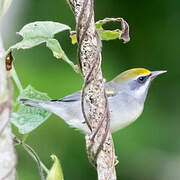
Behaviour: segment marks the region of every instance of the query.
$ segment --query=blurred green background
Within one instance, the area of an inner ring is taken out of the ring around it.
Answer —
[[[179,81],[180,75],[179,67],[180,65],[179,56],[180,52],[179,48],[180,36],[180,0],[153,0],[149,1],[131,0],[122,1],[118,0],[104,1],[100,0],[95,2],[95,15],[96,21],[105,17],[122,17],[129,23],[131,40],[127,45],[118,40],[103,42],[103,66],[102,66],[104,77],[108,80],[110,80],[121,72],[127,69],[137,67],[143,67],[153,70],[167,70],[169,72],[157,78],[152,84],[145,105],[144,111],[140,118],[133,124],[113,135],[119,163],[116,168],[118,179],[127,180],[176,180],[180,179],[180,117],[180,85]],[[30,137],[27,139],[27,143],[34,148],[39,155],[42,161],[49,167],[53,164],[49,156],[54,153],[60,158],[64,174],[65,180],[71,180],[76,179],[83,180],[97,179],[95,170],[88,162],[85,145],[84,135],[75,130],[68,127],[63,120],[53,114],[44,124],[31,133]],[[14,63],[18,74],[24,88],[30,84],[38,90],[45,92],[53,99],[60,98],[82,88],[82,78],[72,70],[70,66],[64,62],[53,57],[51,52],[44,44],[35,48],[24,51],[16,51],[15,54],[16,61]],[[65,0],[54,0],[50,1],[36,0],[23,1],[14,1],[6,17],[8,20],[4,22],[3,33],[6,48],[21,39],[14,33],[21,29],[25,24],[36,21],[45,20],[55,21],[70,25],[74,30],[75,26],[74,17]],[[19,180],[36,180],[40,179],[37,166],[33,160],[21,147],[17,147],[18,159],[18,165],[17,167]],[[72,61],[77,62],[76,51],[76,46],[73,46],[67,32],[56,35],[66,53]],[[117,28],[118,24],[108,25],[105,28]]]

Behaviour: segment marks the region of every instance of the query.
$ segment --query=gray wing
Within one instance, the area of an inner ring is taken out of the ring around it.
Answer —
[[[51,101],[56,101],[69,102],[80,101],[81,97],[81,91],[77,91],[79,92],[76,92],[67,96],[64,97],[58,100],[53,100]]]
[[[79,92],[76,92],[72,94],[66,96],[58,100],[51,100],[54,101],[69,102],[80,101],[81,99],[81,91],[77,91]],[[114,89],[112,87],[111,89],[110,83],[106,83],[106,86],[105,86],[107,97],[111,97],[115,95],[116,94]]]

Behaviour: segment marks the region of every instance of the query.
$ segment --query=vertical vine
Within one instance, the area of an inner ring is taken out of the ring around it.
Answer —
[[[101,40],[99,35],[96,30],[95,26],[94,17],[94,0],[67,0],[75,16],[76,22],[76,28],[78,48],[78,54],[81,70],[83,74],[84,78],[84,83],[82,93],[82,111],[86,122],[91,132],[90,134],[86,135],[86,143],[88,152],[89,160],[97,167],[98,179],[101,180],[116,180],[116,173],[115,169],[116,159],[113,141],[110,131],[110,121],[108,104],[106,94],[104,90],[104,80],[102,75],[101,66]],[[89,107],[89,113],[87,116],[84,110],[84,105],[86,102]]]

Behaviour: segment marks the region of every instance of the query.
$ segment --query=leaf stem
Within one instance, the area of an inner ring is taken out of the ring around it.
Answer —
[[[33,149],[28,145],[24,143],[22,143],[23,148],[28,152],[31,157],[33,157],[33,159],[37,162],[40,172],[41,180],[45,180],[42,167],[40,162],[40,158],[39,157]]]
[[[25,134],[23,134],[22,141],[24,144],[29,135],[29,133]]]
[[[73,68],[76,73],[79,73],[79,69],[78,65],[76,65],[71,61],[69,59],[66,55],[65,53],[62,57],[63,60],[65,61]]]
[[[19,90],[20,94],[23,92],[23,88],[21,83],[19,79],[14,66],[13,66],[11,71],[11,75],[16,85]]]
[[[41,166],[46,173],[47,175],[49,172],[48,168],[44,165],[42,161],[40,161]]]
[[[22,145],[22,146],[28,153],[37,163],[40,171],[41,180],[45,180],[43,172],[43,169],[46,173],[47,175],[49,172],[48,168],[46,167],[40,159],[38,155],[33,148],[28,145],[29,144],[23,143],[25,142],[21,140],[16,137],[13,138],[15,144],[16,142],[16,145]]]
[[[43,169],[48,175],[49,171],[47,167],[46,167],[40,159],[39,157],[33,148],[26,144],[27,143],[22,142],[22,144],[24,148],[38,164],[39,165],[43,168]]]

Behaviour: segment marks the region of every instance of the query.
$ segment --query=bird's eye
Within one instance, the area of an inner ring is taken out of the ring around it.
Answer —
[[[138,82],[142,84],[145,83],[145,82],[147,78],[147,76],[141,76],[137,79],[138,81]]]

